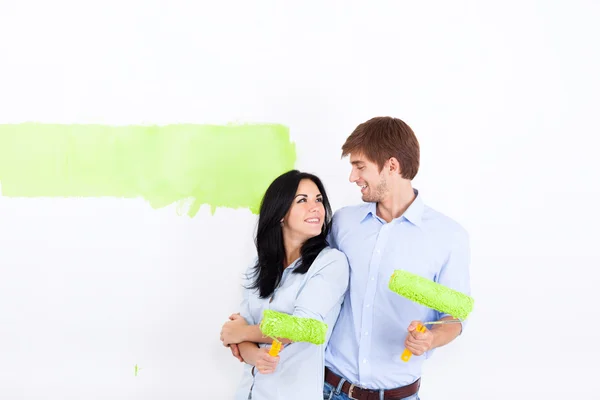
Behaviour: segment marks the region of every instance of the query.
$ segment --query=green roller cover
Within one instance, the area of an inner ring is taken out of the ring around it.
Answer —
[[[389,289],[402,296],[417,303],[440,312],[449,314],[454,317],[462,320],[466,319],[469,314],[473,309],[474,299],[467,295],[415,274],[402,270],[395,270],[389,281]]]
[[[294,316],[268,309],[263,312],[263,319],[260,324],[260,328],[263,334],[268,337],[287,339],[293,342],[307,342],[319,345],[325,342],[328,326],[323,322],[313,319]]]

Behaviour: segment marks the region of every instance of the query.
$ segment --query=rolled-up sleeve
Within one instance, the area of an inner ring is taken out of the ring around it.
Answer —
[[[322,261],[317,259],[311,268],[316,268],[315,272],[310,276],[305,285],[299,293],[296,301],[293,315],[305,318],[312,318],[321,321],[323,321],[332,309],[342,303],[345,294],[348,287],[349,277],[349,265],[346,257],[341,251],[331,249]]]
[[[471,295],[470,278],[470,258],[471,260],[469,237],[466,231],[460,229],[454,236],[448,258],[442,267],[437,278],[437,283],[468,295]],[[439,318],[450,316],[450,314],[437,312]],[[461,325],[465,326],[465,320]]]

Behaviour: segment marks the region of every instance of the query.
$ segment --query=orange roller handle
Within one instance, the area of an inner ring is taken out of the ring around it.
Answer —
[[[269,355],[274,356],[272,357],[277,357],[282,346],[282,343],[277,340],[278,339],[273,339],[272,345],[269,351]]]
[[[409,361],[412,355],[412,353],[409,349],[405,348],[400,358],[403,360],[401,361],[407,362]],[[416,329],[418,332],[425,333],[427,329],[424,325],[420,324],[419,324]]]

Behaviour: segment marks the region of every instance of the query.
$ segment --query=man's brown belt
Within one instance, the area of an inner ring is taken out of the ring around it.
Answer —
[[[350,399],[359,400],[380,400],[379,390],[371,390],[358,387],[346,381],[341,388],[341,392],[345,393]],[[420,385],[420,379],[419,379],[409,385],[384,391],[384,400],[399,400],[413,395],[418,392]],[[333,390],[336,390],[341,378],[332,372],[327,368],[325,368],[325,381],[333,386]]]

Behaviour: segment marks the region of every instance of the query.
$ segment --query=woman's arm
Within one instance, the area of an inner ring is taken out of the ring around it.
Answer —
[[[243,341],[258,343],[264,343],[268,344],[272,343],[273,339],[269,337],[263,335],[262,331],[260,329],[259,325],[247,325],[243,334]],[[287,339],[278,338],[279,341],[284,344],[288,344],[292,342]]]
[[[317,261],[319,265],[312,266],[316,271],[297,298],[293,315],[312,318],[323,321],[331,309],[342,302],[349,283],[349,267],[346,256],[342,252],[332,249],[330,254],[325,255],[324,259]],[[240,354],[242,343],[247,350],[251,344],[256,347],[256,343],[272,344],[272,339],[263,335],[257,322],[250,320],[239,319],[234,316],[233,320],[225,324],[221,339],[225,345],[232,344],[239,344]],[[292,343],[288,339],[277,338],[282,344]],[[240,356],[247,362],[243,354]],[[248,306],[245,301],[242,306]],[[242,310],[242,316],[247,313]],[[233,348],[231,352],[235,354]]]
[[[346,256],[341,252],[332,248],[321,259],[316,259],[310,269],[315,271],[302,290],[298,295],[295,305],[293,315],[296,316],[315,319],[323,322],[331,310],[342,303],[348,287],[350,270]]]
[[[256,344],[248,342],[244,342],[239,345],[240,351],[246,363],[255,367],[260,374],[268,374],[272,373],[276,370],[280,357],[274,357],[268,354],[268,348],[259,348]]]

